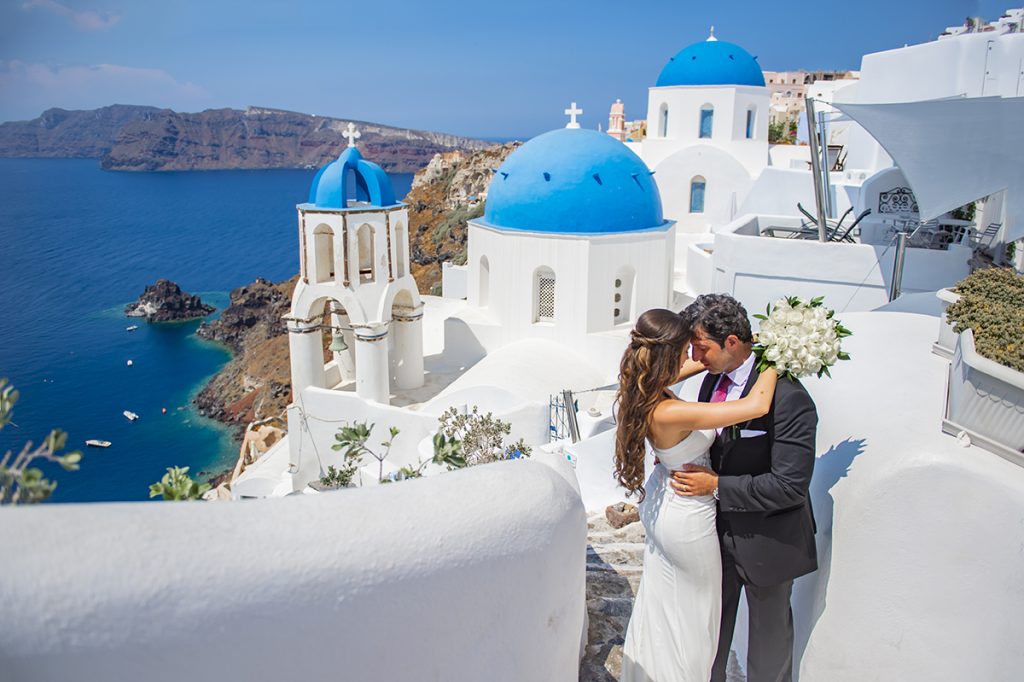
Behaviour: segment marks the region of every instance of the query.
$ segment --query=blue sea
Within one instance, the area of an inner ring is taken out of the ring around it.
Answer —
[[[123,308],[159,278],[168,278],[223,311],[230,290],[262,277],[274,281],[286,280],[299,270],[295,204],[305,201],[315,171],[297,170],[134,173],[100,171],[97,160],[59,159],[0,159],[0,377],[7,377],[21,393],[11,424],[0,432],[0,455],[29,441],[38,442],[55,426],[69,433],[68,446],[84,452],[80,471],[67,473],[52,464],[40,467],[58,483],[53,502],[148,500],[148,485],[159,480],[168,466],[190,466],[190,473],[216,472],[233,465],[239,449],[226,428],[197,414],[190,399],[231,358],[228,350],[194,336],[199,323],[151,324],[123,316]],[[391,175],[397,197],[405,196],[411,186],[412,174]],[[87,448],[86,438],[112,441],[108,449]],[[130,423],[121,412],[133,411],[141,417]],[[130,324],[139,324],[137,332],[125,331]]]

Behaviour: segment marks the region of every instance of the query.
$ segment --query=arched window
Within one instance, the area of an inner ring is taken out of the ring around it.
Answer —
[[[696,176],[691,180],[690,187],[690,213],[703,213],[705,200],[706,181],[703,176]]]
[[[706,104],[701,107],[700,114],[699,137],[710,139],[712,136],[714,112],[714,107],[710,104]]]
[[[755,108],[748,108],[746,115],[745,135],[746,139],[753,139],[754,135],[755,117]]]
[[[533,283],[534,295],[534,309],[533,322],[553,322],[555,315],[555,287],[556,281],[555,274],[551,268],[543,266],[535,270]]]
[[[489,266],[489,262],[486,256],[481,256],[479,263],[479,288],[478,305],[485,308],[489,303],[489,281],[490,277]]]
[[[368,224],[364,224],[357,229],[358,263],[359,283],[374,282],[374,229]]]
[[[615,325],[629,322],[633,305],[633,295],[635,276],[633,268],[626,266],[618,272],[614,281],[613,307],[613,317]]]
[[[314,250],[314,264],[313,279],[314,283],[323,283],[333,281],[334,275],[334,235],[332,229],[324,223],[317,226],[314,232],[313,246]]]
[[[667,137],[668,129],[668,104],[662,103],[659,112],[658,132],[658,136],[663,138]]]

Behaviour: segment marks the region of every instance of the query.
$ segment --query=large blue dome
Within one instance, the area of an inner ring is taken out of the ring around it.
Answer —
[[[389,206],[396,204],[393,188],[389,177],[379,166],[363,159],[357,148],[349,146],[338,158],[322,167],[312,181],[308,202],[317,208],[336,209],[346,209],[350,198],[378,207]],[[354,188],[345,186],[354,179]]]
[[[765,86],[763,73],[755,58],[742,48],[736,44],[712,38],[686,47],[670,59],[659,75],[656,86],[731,85]]]
[[[552,131],[532,139],[510,155],[496,172],[489,186],[483,223],[499,228],[539,232],[582,234],[614,233],[658,228],[664,225],[660,195],[650,172],[642,160],[622,143],[605,134],[590,130],[565,128]]]

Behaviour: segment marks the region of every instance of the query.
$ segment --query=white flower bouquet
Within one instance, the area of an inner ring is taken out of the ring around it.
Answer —
[[[796,297],[787,297],[767,306],[766,314],[753,316],[762,321],[753,348],[758,361],[758,371],[774,366],[780,376],[798,379],[813,375],[820,377],[824,375],[831,376],[829,370],[837,361],[850,359],[850,355],[841,349],[841,340],[853,333],[834,318],[834,310],[823,307],[823,297],[817,297],[805,302]]]

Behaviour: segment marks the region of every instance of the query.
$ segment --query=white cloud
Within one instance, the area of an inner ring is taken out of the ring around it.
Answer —
[[[191,111],[208,106],[209,95],[202,87],[190,82],[180,82],[166,71],[109,64],[60,66],[52,67],[44,64],[15,61],[0,62],[0,120],[20,120],[34,118],[47,108],[88,109],[114,104],[143,104]]]
[[[121,17],[105,12],[100,12],[92,10],[76,10],[54,0],[29,0],[23,3],[22,8],[27,11],[38,8],[70,20],[78,28],[84,30],[106,30],[118,22]]]

